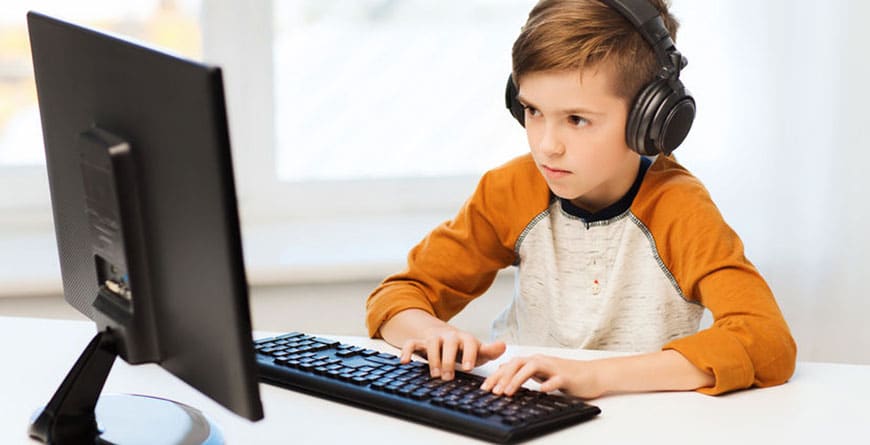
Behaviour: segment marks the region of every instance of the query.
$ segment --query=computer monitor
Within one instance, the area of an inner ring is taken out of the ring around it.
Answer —
[[[159,443],[163,431],[169,441],[210,442],[221,434],[205,422],[198,410],[161,399],[135,396],[99,397],[116,355],[132,364],[155,363],[237,414],[253,421],[263,417],[258,387],[221,70],[31,11],[27,17],[45,147],[46,161],[65,300],[96,323],[98,332],[46,407],[35,417],[30,436],[51,443],[94,443],[97,436],[103,441],[126,442],[122,434],[129,432],[140,442]],[[135,419],[159,419],[160,425],[141,425],[148,430],[136,432]],[[181,410],[177,432],[167,419]],[[103,406],[111,415],[102,420],[100,411]],[[129,419],[117,414],[125,411],[134,413]]]

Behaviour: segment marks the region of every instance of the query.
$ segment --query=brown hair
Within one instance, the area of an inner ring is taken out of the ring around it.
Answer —
[[[599,0],[541,0],[531,11],[527,21],[512,48],[513,80],[518,83],[523,75],[533,72],[556,70],[582,70],[593,67],[600,67],[603,61],[617,73],[613,83],[613,92],[618,96],[630,101],[638,94],[642,86],[653,80],[659,69],[653,50],[632,24],[617,11]],[[659,10],[672,39],[676,38],[678,22],[668,11],[666,0],[649,0],[652,5]]]

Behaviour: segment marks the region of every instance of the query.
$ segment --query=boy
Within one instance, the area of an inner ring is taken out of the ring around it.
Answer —
[[[407,362],[415,351],[428,358],[431,376],[451,380],[458,365],[464,372],[503,354],[506,342],[544,346],[631,351],[637,355],[588,361],[539,356],[515,358],[501,365],[481,386],[494,393],[511,395],[530,377],[542,382],[541,391],[559,390],[586,399],[609,393],[666,390],[696,390],[713,395],[747,387],[783,384],[794,372],[796,347],[769,287],[744,255],[741,241],[723,220],[702,184],[668,155],[681,142],[692,120],[676,138],[657,145],[661,154],[651,161],[632,138],[637,118],[631,112],[643,90],[661,73],[666,60],[613,3],[596,0],[542,0],[535,6],[513,48],[513,80],[522,111],[516,117],[525,126],[531,153],[486,173],[456,218],[439,226],[409,253],[407,270],[387,278],[367,299],[368,332],[402,348],[402,360]],[[514,301],[493,324],[494,343],[484,343],[445,322],[490,286],[499,268],[518,266]],[[677,25],[663,0],[650,0],[660,14],[668,34],[675,37]],[[713,327],[697,332],[704,307],[712,311]],[[677,66],[669,85],[676,85],[683,62],[670,44]]]

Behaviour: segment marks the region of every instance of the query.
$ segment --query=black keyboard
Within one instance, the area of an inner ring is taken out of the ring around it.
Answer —
[[[427,363],[415,361],[401,365],[398,356],[331,340],[295,332],[276,337],[257,340],[255,346],[261,381],[271,384],[392,415],[493,442],[510,443],[542,435],[589,419],[600,413],[600,409],[579,399],[522,388],[511,397],[495,395],[479,388],[484,378],[473,374],[456,372],[453,380],[447,381],[430,377]]]

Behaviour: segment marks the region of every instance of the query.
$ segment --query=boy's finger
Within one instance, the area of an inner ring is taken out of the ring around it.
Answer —
[[[490,391],[494,385],[496,381],[500,378],[499,370],[497,370],[485,378],[480,388],[486,391]]]
[[[505,386],[504,391],[506,395],[511,396],[528,380],[533,376],[540,371],[540,366],[533,361],[529,361],[517,371]]]
[[[417,342],[414,340],[407,340],[403,345],[401,350],[400,359],[400,363],[407,363],[411,361],[411,356],[416,349]]]
[[[494,372],[485,378],[480,388],[486,391],[491,391],[493,388],[502,377],[505,372],[508,372],[508,369],[503,365],[497,368]]]
[[[559,376],[553,376],[541,383],[540,390],[543,392],[549,392],[554,391],[562,387],[563,379]]]
[[[485,363],[486,361],[493,360],[501,356],[506,350],[506,344],[501,341],[481,345],[478,350],[478,365]]]
[[[444,380],[449,380],[453,378],[455,366],[455,362],[458,348],[458,340],[454,337],[445,340],[442,346],[441,375]]]
[[[508,384],[521,367],[525,364],[525,360],[521,359],[514,359],[500,366],[497,380],[494,381],[491,390],[495,395],[501,395],[504,391]]]
[[[464,338],[462,345],[462,351],[461,355],[462,359],[462,371],[469,371],[473,369],[476,362],[477,364],[478,349],[480,345],[474,337]]]
[[[430,375],[434,378],[441,377],[441,340],[437,336],[426,340],[426,351],[430,369]]]

